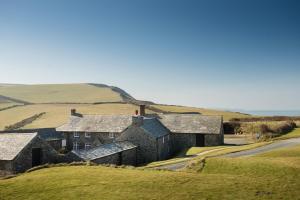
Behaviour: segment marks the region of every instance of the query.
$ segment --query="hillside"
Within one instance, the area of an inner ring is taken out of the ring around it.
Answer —
[[[232,118],[240,118],[248,115],[238,113],[199,108],[178,106],[158,105],[151,102],[139,101],[122,89],[114,86],[110,86],[102,84],[97,84],[89,83],[87,84],[54,84],[30,85],[0,84],[0,130],[4,130],[6,126],[12,125],[35,115],[46,112],[43,115],[29,124],[25,124],[21,129],[50,128],[54,128],[67,122],[70,113],[70,109],[75,108],[80,112],[84,114],[133,114],[138,107],[136,105],[140,103],[145,103],[149,106],[147,112],[148,113],[160,113],[164,112],[168,113],[195,112],[205,115],[220,115],[224,116],[224,120],[228,120]]]
[[[206,159],[204,169],[200,172],[190,170],[189,173],[183,172],[178,172],[147,170],[113,168],[98,166],[66,166],[43,169],[23,174],[15,178],[4,180],[0,180],[0,199],[26,200],[27,199],[98,199],[180,199],[297,199],[300,194],[299,188],[300,182],[300,156],[300,146],[278,150],[252,157],[240,158],[212,158]],[[198,169],[200,167],[195,165],[193,166]]]
[[[120,92],[113,90],[110,86],[102,85],[102,87],[96,86],[89,84],[46,84],[42,85],[16,85],[10,86],[0,85],[0,94],[2,97],[0,100],[6,98],[12,101],[20,101],[26,103],[86,103],[109,102],[120,102],[124,101],[122,97]]]

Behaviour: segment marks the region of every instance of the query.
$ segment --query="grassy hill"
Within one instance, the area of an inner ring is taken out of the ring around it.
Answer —
[[[136,104],[141,102],[135,99],[125,91],[117,87],[100,84],[91,84],[54,84],[30,85],[0,84],[0,130],[3,130],[7,126],[12,125],[25,119],[44,112],[46,113],[31,123],[26,125],[21,129],[49,128],[53,128],[67,122],[70,111],[71,108],[75,108],[80,112],[84,114],[133,114],[137,108]],[[150,102],[145,102],[152,105],[150,107],[151,110],[147,110],[148,113],[159,112],[198,112],[205,115],[223,115],[225,120],[233,118],[249,116],[238,113],[199,108],[177,106],[155,105]]]
[[[190,107],[182,106],[164,105],[151,105],[152,107],[157,108],[164,111],[169,112],[196,112],[200,113],[204,115],[216,115],[223,116],[224,120],[227,121],[232,118],[240,118],[249,117],[249,115],[241,113],[226,111],[217,110],[201,108]]]
[[[0,199],[12,199],[16,200],[21,199],[93,199],[171,199],[216,199],[297,199],[300,194],[300,146],[279,150],[259,155],[254,157],[240,158],[211,158],[206,160],[204,167],[201,172],[176,172],[149,170],[128,169],[103,167],[99,166],[69,166],[49,168],[23,174],[15,178],[4,180],[0,180]]]
[[[85,103],[108,102],[119,102],[123,101],[121,94],[111,89],[111,87],[103,85],[100,87],[89,84],[45,84],[43,85],[26,85],[0,86],[0,95],[14,99],[19,100],[30,103]]]

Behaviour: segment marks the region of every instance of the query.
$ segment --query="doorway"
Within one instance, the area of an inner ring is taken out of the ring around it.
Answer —
[[[42,152],[41,148],[33,148],[32,151],[32,167],[37,166],[42,164]]]
[[[205,135],[201,134],[196,134],[196,146],[199,147],[204,147],[205,145]]]

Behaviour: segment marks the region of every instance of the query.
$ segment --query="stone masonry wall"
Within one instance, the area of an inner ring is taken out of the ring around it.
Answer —
[[[64,136],[66,140],[66,147],[69,151],[73,150],[73,144],[74,142],[78,142],[79,146],[79,149],[83,149],[85,148],[85,144],[87,143],[91,144],[91,148],[93,148],[102,145],[100,144],[105,144],[114,142],[116,138],[121,134],[119,133],[114,133],[115,138],[110,138],[109,135],[109,133],[90,133],[90,137],[86,137],[84,132],[79,132],[80,137],[79,138],[75,137],[73,132],[66,132],[65,131]]]
[[[42,152],[42,163],[40,164],[51,163],[55,163],[59,162],[57,152],[48,144],[38,137],[36,137],[25,147],[13,161],[13,165],[12,170],[16,172],[23,172],[32,167],[32,149],[35,148],[41,148]]]
[[[137,146],[138,146],[137,151],[137,164],[147,163],[158,160],[157,159],[157,148],[156,139],[152,137],[146,133],[140,128],[136,126],[130,126],[127,130],[126,129],[118,139],[117,137],[117,141],[128,141],[132,143]]]
[[[172,133],[170,134],[171,138],[172,148],[172,153],[176,153],[188,148],[195,146],[196,146],[196,138],[195,134],[191,134],[177,133]]]

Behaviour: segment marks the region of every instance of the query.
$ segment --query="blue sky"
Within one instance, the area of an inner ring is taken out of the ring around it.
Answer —
[[[72,1],[60,0],[30,1],[0,0],[0,83],[67,83],[88,82],[103,83],[120,87],[139,99],[149,100],[161,103],[186,105],[202,107],[220,108],[277,110],[284,109],[300,109],[300,93],[298,88],[300,84],[300,2],[295,0],[188,0],[124,0]]]

